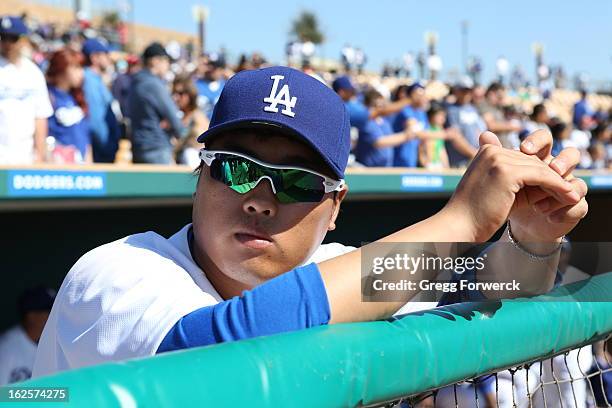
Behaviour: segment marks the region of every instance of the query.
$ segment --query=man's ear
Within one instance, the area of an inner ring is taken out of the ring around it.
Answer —
[[[346,183],[341,190],[335,193],[333,198],[334,202],[334,206],[333,208],[328,227],[328,231],[332,231],[335,230],[336,226],[335,222],[339,214],[341,203],[347,195],[349,189]]]

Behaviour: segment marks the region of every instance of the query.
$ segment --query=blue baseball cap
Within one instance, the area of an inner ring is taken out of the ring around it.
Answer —
[[[350,127],[348,111],[340,97],[327,86],[316,79],[300,71],[286,67],[277,66],[254,70],[241,71],[227,81],[214,108],[209,129],[198,137],[198,142],[205,142],[222,131],[233,128],[269,126],[283,132],[295,135],[306,142],[316,150],[339,179],[343,179],[350,149]]]
[[[19,17],[13,16],[2,16],[0,19],[0,35],[10,35],[19,36],[26,35],[30,32],[23,20]]]
[[[57,293],[54,289],[46,287],[42,285],[28,288],[19,296],[18,303],[18,308],[19,312],[22,316],[26,313],[32,311],[50,311],[53,305]]]
[[[85,41],[83,45],[82,50],[83,54],[89,57],[91,55],[95,53],[108,53],[109,49],[107,45],[103,42],[98,39],[94,38],[90,38]]]
[[[337,92],[342,89],[351,91],[355,91],[355,87],[353,86],[352,82],[348,76],[341,76],[339,77],[338,77],[333,81],[332,86],[333,90]]]
[[[407,90],[407,94],[410,95],[416,90],[419,89],[425,89],[424,85],[417,81],[412,84],[408,86]]]

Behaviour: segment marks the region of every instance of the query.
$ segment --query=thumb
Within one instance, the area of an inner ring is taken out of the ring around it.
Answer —
[[[481,147],[487,144],[491,144],[499,147],[503,147],[497,136],[493,133],[489,131],[482,132],[479,138],[479,146]]]

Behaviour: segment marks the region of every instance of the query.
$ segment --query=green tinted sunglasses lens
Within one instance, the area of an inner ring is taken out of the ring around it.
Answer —
[[[273,182],[277,198],[282,203],[309,202],[319,202],[324,195],[323,178],[315,174],[295,169],[279,169],[267,168],[242,157],[220,154],[211,165],[211,177],[222,182],[237,192],[243,194],[253,189],[262,177],[269,177]]]
[[[325,192],[323,185],[324,179],[320,176],[299,170],[284,169],[286,170],[278,170],[281,172],[282,186],[277,195],[280,202],[320,202]]]

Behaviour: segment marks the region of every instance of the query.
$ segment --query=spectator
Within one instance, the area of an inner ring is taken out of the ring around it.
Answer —
[[[606,168],[606,149],[603,143],[599,142],[594,142],[589,146],[587,150],[591,158],[591,164],[589,168],[595,170],[600,170]]]
[[[163,46],[158,43],[153,43],[145,49],[142,57],[144,68],[134,75],[133,86],[129,96],[129,108],[132,127],[132,153],[134,163],[172,164],[174,162],[173,155],[173,138],[178,138],[183,132],[178,110],[162,78],[169,72],[170,59]]]
[[[381,167],[393,166],[393,147],[404,143],[410,139],[411,135],[406,131],[394,133],[388,120],[381,116],[367,120],[369,121],[359,130],[359,135],[355,151],[356,159],[358,162],[366,166]],[[364,101],[367,108],[373,109],[381,107],[384,103],[384,98],[378,91],[371,89],[365,93]]]
[[[194,169],[200,164],[199,151],[202,145],[197,142],[197,137],[208,129],[209,121],[202,111],[198,108],[197,101],[198,95],[197,90],[191,79],[184,77],[176,78],[173,85],[173,97],[175,102],[182,113],[183,134],[176,148],[177,163],[188,165]]]
[[[122,129],[121,133],[131,139],[131,134],[129,118],[129,95],[132,84],[134,74],[139,71],[141,67],[139,58],[135,56],[128,56],[126,60],[127,66],[127,71],[119,73],[113,82],[111,92],[113,96],[119,103],[122,116]]]
[[[531,115],[529,116],[529,120],[525,122],[523,128],[519,134],[520,141],[528,135],[536,130],[541,129],[552,131],[548,125],[550,119],[546,108],[544,104],[538,104],[533,107]]]
[[[84,71],[82,66],[83,60],[82,54],[69,49],[63,49],[52,54],[47,72],[47,80],[49,93],[53,109],[53,114],[49,121],[49,135],[53,137],[54,143],[52,154],[54,163],[93,163],[89,122],[87,117],[88,109],[83,90]]]
[[[511,149],[518,149],[519,145],[516,144],[516,140],[512,140],[509,135],[520,130],[520,126],[515,123],[505,120],[503,110],[503,106],[505,95],[505,89],[500,83],[494,82],[487,88],[485,95],[485,99],[479,109],[481,115],[484,120],[488,130],[495,133],[504,147]]]
[[[460,135],[446,142],[447,149],[449,160],[451,167],[465,167],[475,155],[478,148],[478,142],[480,134],[486,130],[486,124],[475,107],[471,103],[473,83],[470,78],[464,76],[454,87],[456,98],[456,103],[448,107],[447,115],[449,125],[458,128]]]
[[[218,64],[217,61],[209,60],[202,60],[198,67],[198,77],[195,82],[199,95],[198,104],[208,118],[209,120],[211,118],[213,109],[218,100],[218,99],[225,84],[224,71],[224,67]]]
[[[587,100],[588,93],[584,88],[580,92],[580,100],[574,105],[573,110],[573,117],[572,122],[575,127],[579,127],[581,123],[583,117],[586,116],[590,118],[593,116],[594,112]]]
[[[610,370],[612,367],[612,336],[605,341],[598,342],[593,345],[594,355],[594,362],[593,366],[588,373],[591,384],[591,388],[594,394],[595,402],[598,406],[605,406],[612,402],[612,371]],[[592,375],[601,371],[600,375]]]
[[[550,119],[546,108],[544,104],[538,104],[533,107],[532,112],[529,118],[530,119],[525,125],[525,129],[530,133],[535,131],[539,129],[550,130],[548,123]]]
[[[85,78],[83,87],[89,111],[89,121],[93,154],[93,160],[97,163],[110,163],[114,162],[120,136],[120,130],[118,122],[112,108],[113,97],[110,91],[103,81],[103,76],[112,65],[108,48],[104,43],[97,39],[87,39],[82,47],[86,60]]]
[[[355,51],[355,65],[357,69],[358,74],[360,75],[363,73],[363,69],[367,61],[367,57],[364,51],[360,48],[356,48]]]
[[[564,148],[569,147],[576,147],[573,142],[569,139],[570,133],[571,128],[564,123],[555,119],[552,123],[550,128],[553,139],[553,145],[551,153],[554,156],[558,155]]]
[[[442,138],[423,140],[419,147],[419,161],[422,166],[429,169],[449,168],[448,156],[446,151],[444,139]],[[440,104],[432,104],[427,113],[428,120],[431,132],[443,132],[446,121],[446,113]]]
[[[410,99],[410,104],[404,108],[394,119],[393,128],[394,132],[401,132],[406,131],[413,136],[410,140],[395,148],[394,155],[394,166],[401,167],[417,167],[419,154],[419,145],[421,139],[447,139],[447,134],[445,130],[435,131],[430,131],[425,108],[429,102],[425,93],[424,87],[419,83],[414,83],[408,90],[408,95]]]
[[[34,63],[23,56],[23,50],[27,43],[28,30],[21,18],[3,15],[0,19],[0,164],[24,164],[44,162],[46,154],[47,119],[53,112],[49,99],[44,77],[42,73]]]
[[[369,113],[367,108],[360,102],[356,98],[356,90],[348,76],[340,76],[333,81],[332,86],[333,90],[337,93],[344,102],[349,114],[351,127],[361,129],[366,125],[369,118]]]
[[[11,328],[0,336],[0,386],[28,380],[31,376],[38,343],[52,307],[56,294],[55,290],[41,286],[28,289],[21,295],[18,301],[18,309],[20,320],[19,324]]]
[[[580,117],[579,126],[575,126],[570,135],[570,139],[572,143],[581,153],[581,159],[579,168],[587,169],[591,167],[592,161],[588,149],[591,143],[592,136],[589,129],[592,123],[592,119],[589,115],[585,114]]]
[[[348,44],[347,44],[342,48],[341,53],[341,61],[344,68],[345,72],[350,73],[355,60],[355,49]]]

